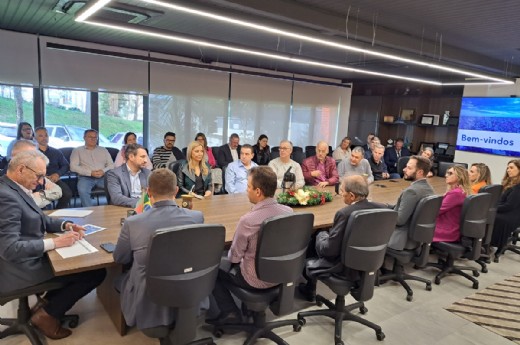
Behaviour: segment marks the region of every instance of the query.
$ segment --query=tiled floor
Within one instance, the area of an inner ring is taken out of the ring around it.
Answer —
[[[391,282],[375,288],[374,297],[366,304],[369,310],[366,318],[381,325],[386,336],[383,343],[378,342],[373,331],[360,325],[348,322],[344,324],[343,335],[344,342],[351,345],[362,344],[410,345],[425,344],[490,344],[499,345],[513,343],[506,339],[458,317],[443,308],[458,300],[475,292],[468,280],[455,276],[444,278],[440,286],[434,285],[431,293],[425,290],[423,284],[411,283],[414,290],[414,301],[409,303],[405,299],[405,291],[399,286]],[[49,340],[47,344],[76,345],[90,344],[137,345],[158,344],[157,340],[148,338],[135,329],[131,330],[128,335],[121,337],[117,334],[111,322],[98,301],[94,292],[76,305],[72,311],[80,314],[81,322],[71,337],[58,341]],[[333,344],[333,322],[325,318],[308,318],[307,323],[299,333],[292,332],[292,326],[275,331],[291,345],[308,345]],[[479,278],[481,290],[487,286],[520,272],[520,256],[508,252],[498,264],[491,264],[488,274],[482,274]],[[226,335],[216,340],[216,344],[243,344],[244,332],[233,335]],[[24,336],[12,336],[0,341],[1,345],[15,345],[30,344]],[[0,308],[0,312],[3,317],[13,310],[15,306],[9,305]],[[438,271],[429,269],[418,273],[423,276],[431,278]],[[297,308],[317,308],[306,302],[297,301]],[[325,287],[320,286],[319,291],[325,293],[327,297],[334,298]],[[209,332],[199,329],[200,336],[209,336]],[[270,344],[268,340],[260,340],[258,344]]]

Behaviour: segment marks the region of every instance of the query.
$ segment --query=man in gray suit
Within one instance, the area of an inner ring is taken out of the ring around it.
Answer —
[[[125,149],[126,164],[120,166],[107,172],[107,187],[110,199],[110,204],[114,205],[134,208],[136,205],[144,189],[148,186],[148,178],[150,174],[150,170],[146,169],[147,159],[147,154],[144,148],[138,144],[129,144]]]
[[[51,265],[45,253],[56,248],[71,246],[78,240],[82,238],[84,228],[71,222],[49,217],[42,212],[31,196],[31,192],[38,184],[42,183],[46,175],[46,166],[49,160],[41,152],[34,150],[18,152],[10,162],[6,175],[0,178],[0,207],[3,215],[0,219],[0,293],[8,293],[49,281],[63,283],[63,288],[50,291],[46,294],[46,304],[42,305],[35,309],[30,322],[46,336],[52,339],[62,339],[72,334],[70,330],[62,327],[59,320],[77,301],[92,290],[102,282],[105,276],[105,270],[103,269],[63,276],[54,277]],[[61,236],[44,239],[44,233],[55,233],[65,230],[70,230]]]
[[[427,175],[430,170],[431,164],[429,160],[421,156],[411,156],[406,166],[403,170],[405,180],[413,181],[409,187],[404,190],[399,197],[397,203],[392,209],[398,211],[397,226],[390,239],[388,247],[395,250],[412,249],[417,247],[417,243],[415,243],[408,238],[409,225],[416,207],[420,200],[427,196],[433,195],[434,191],[427,181]]]
[[[148,183],[148,194],[153,205],[152,209],[143,213],[127,218],[121,230],[113,256],[116,262],[122,264],[132,264],[128,273],[122,277],[121,288],[121,306],[127,325],[135,326],[149,336],[161,338],[166,337],[175,319],[174,309],[164,306],[160,306],[152,302],[146,294],[146,256],[150,238],[157,229],[179,225],[196,224],[202,224],[204,220],[202,212],[179,208],[174,201],[178,189],[176,175],[167,168],[161,168],[151,172]]]

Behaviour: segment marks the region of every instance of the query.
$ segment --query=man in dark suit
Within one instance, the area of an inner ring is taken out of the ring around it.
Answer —
[[[384,160],[387,166],[389,174],[402,174],[402,172],[397,170],[397,163],[400,157],[410,156],[410,151],[404,147],[404,142],[402,138],[397,138],[393,147],[386,148],[384,155]]]
[[[218,166],[222,168],[227,167],[228,164],[239,159],[240,155],[240,150],[241,146],[239,144],[240,139],[237,133],[232,133],[229,138],[229,143],[219,147],[217,158],[217,162]]]
[[[424,197],[435,194],[432,188],[428,183],[426,178],[431,166],[430,160],[421,156],[411,156],[404,170],[404,180],[413,181],[410,186],[403,191],[399,197],[397,203],[393,208],[398,214],[396,229],[391,236],[388,247],[396,250],[411,249],[416,248],[417,244],[408,239],[408,235],[409,225],[416,207],[420,200]]]
[[[138,144],[131,144],[126,146],[125,153],[126,163],[118,167],[107,172],[107,187],[110,198],[110,204],[127,207],[135,207],[142,193],[142,190],[147,188],[148,184],[147,180],[150,174],[150,170],[146,169],[147,159],[147,154],[144,148]]]
[[[161,338],[166,337],[175,320],[175,313],[173,308],[158,305],[152,302],[146,294],[146,266],[145,266],[147,250],[151,236],[157,229],[179,225],[200,224],[204,222],[203,214],[199,211],[194,211],[178,207],[174,200],[178,190],[176,175],[168,169],[163,168],[152,171],[149,178],[148,194],[153,205],[152,209],[143,213],[127,218],[123,226],[113,255],[115,262],[122,264],[131,264],[131,268],[121,281],[121,308],[128,326],[135,326],[149,336]]]
[[[46,304],[37,308],[31,318],[31,323],[50,339],[60,339],[71,335],[71,330],[61,327],[59,320],[77,301],[92,290],[102,282],[105,276],[105,269],[84,272],[65,276],[54,277],[51,265],[45,253],[56,248],[70,246],[83,237],[83,227],[63,220],[49,217],[40,210],[30,195],[32,190],[46,177],[46,167],[48,160],[41,152],[34,150],[18,152],[11,160],[6,175],[0,178],[0,208],[5,216],[0,218],[0,293],[7,293],[49,281],[59,282],[63,284],[63,288],[50,291],[46,294]],[[53,233],[65,230],[70,230],[61,236],[44,239],[45,232]]]
[[[369,188],[366,179],[362,176],[354,175],[345,177],[341,186],[341,192],[344,202],[347,206],[341,209],[336,213],[332,227],[327,231],[321,231],[316,235],[315,250],[318,257],[309,259],[306,266],[312,269],[325,268],[332,268],[341,262],[341,251],[342,243],[348,221],[350,216],[354,211],[366,209],[383,208],[384,205],[368,201]],[[310,301],[314,301],[316,293],[316,280],[307,277],[307,284],[300,284],[299,291]],[[353,280],[357,279],[357,274],[353,271],[350,275]]]

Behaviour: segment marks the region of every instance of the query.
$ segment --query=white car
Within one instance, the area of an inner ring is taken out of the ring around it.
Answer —
[[[69,147],[77,147],[81,146],[85,144],[83,137],[84,133],[87,128],[77,127],[79,126],[61,125],[46,125],[49,135],[49,145],[56,148]],[[120,149],[121,145],[118,145],[109,141],[105,136],[99,133],[99,145],[105,147],[111,147],[115,148]]]
[[[124,144],[124,137],[127,132],[118,132],[108,136],[108,140],[109,139],[111,143],[115,144],[117,148],[121,148]],[[137,143],[141,145],[143,145],[143,134],[141,133],[135,133],[137,137]]]

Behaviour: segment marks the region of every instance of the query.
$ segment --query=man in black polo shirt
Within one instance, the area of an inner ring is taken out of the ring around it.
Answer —
[[[49,163],[47,167],[47,178],[58,185],[62,190],[62,197],[58,201],[56,208],[65,208],[69,206],[69,202],[72,197],[72,191],[66,183],[59,178],[69,171],[69,163],[60,150],[53,148],[48,145],[49,139],[47,129],[43,127],[39,127],[35,129],[35,138],[38,143],[39,150],[49,159]]]

